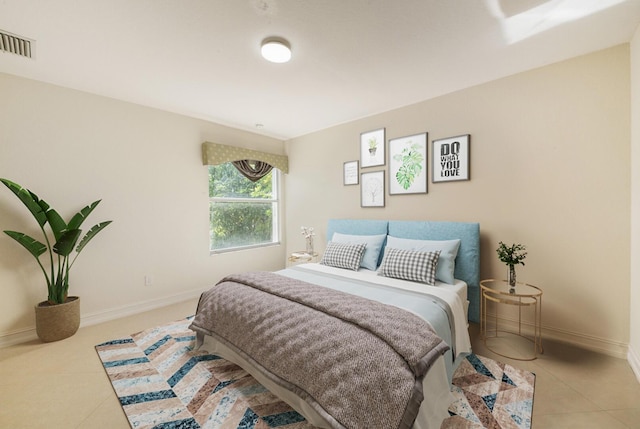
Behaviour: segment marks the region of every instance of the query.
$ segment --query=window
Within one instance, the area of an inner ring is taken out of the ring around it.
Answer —
[[[274,168],[265,176],[255,182],[248,179],[237,170],[232,163],[226,163],[209,167],[210,227],[210,252],[219,252],[274,244],[279,242],[278,223],[278,201],[279,170]]]

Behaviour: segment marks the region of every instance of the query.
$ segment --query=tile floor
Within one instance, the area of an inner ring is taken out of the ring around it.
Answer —
[[[45,344],[36,341],[0,349],[0,428],[95,429],[128,429],[129,425],[94,349],[94,345],[192,314],[198,301],[193,300],[133,316],[80,329],[76,335],[60,342]],[[478,326],[471,325],[474,352],[535,372],[537,376],[533,418],[533,429],[596,429],[640,428],[640,386],[626,360],[611,357],[548,341],[544,342],[545,352],[536,361],[522,362],[502,358],[485,349],[478,337]],[[513,341],[498,339],[494,349],[502,352],[517,353]]]

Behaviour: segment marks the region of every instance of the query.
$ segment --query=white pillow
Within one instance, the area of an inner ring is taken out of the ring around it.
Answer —
[[[457,255],[460,245],[460,240],[420,240],[400,238],[388,236],[386,246],[399,249],[418,251],[440,251],[436,272],[436,279],[442,282],[450,284],[454,284],[455,259]]]
[[[361,267],[371,270],[376,270],[380,254],[384,241],[387,237],[386,234],[378,235],[351,235],[335,232],[330,240],[337,243],[354,244],[365,244],[366,246],[365,252],[360,264]]]
[[[386,246],[384,256],[378,272],[380,276],[390,277],[434,285],[435,283],[436,268],[438,261],[439,251],[431,252],[426,252],[396,249]]]

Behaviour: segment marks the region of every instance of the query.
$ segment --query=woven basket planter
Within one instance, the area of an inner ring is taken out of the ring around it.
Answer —
[[[80,324],[80,301],[79,297],[68,297],[66,302],[62,304],[51,305],[46,301],[41,302],[35,307],[36,319],[36,331],[39,338],[45,342],[51,342],[61,340],[70,337],[76,333]]]

